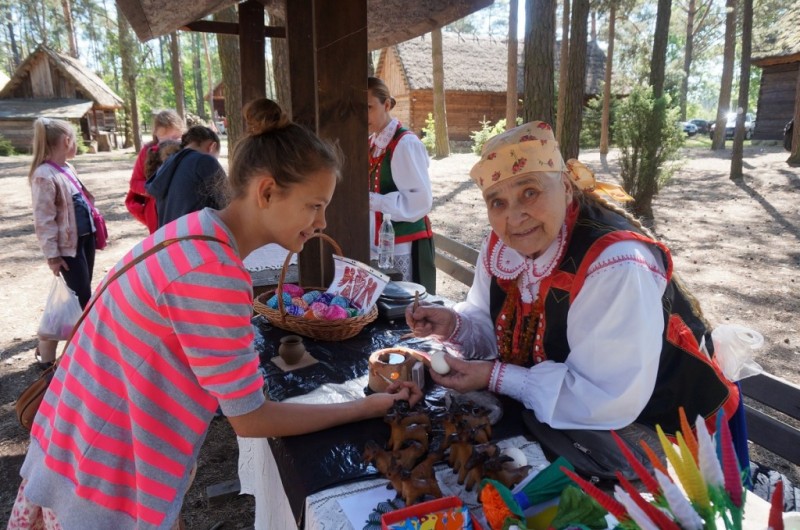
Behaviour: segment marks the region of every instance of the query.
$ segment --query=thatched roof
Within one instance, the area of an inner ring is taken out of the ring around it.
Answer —
[[[14,89],[28,77],[31,69],[44,55],[55,68],[62,72],[65,77],[73,81],[85,96],[93,101],[97,106],[110,109],[115,109],[123,107],[123,100],[108,87],[105,82],[75,58],[56,52],[41,44],[37,49],[26,58],[14,73],[10,80],[0,91],[0,98],[8,98],[14,96]]]
[[[800,62],[800,3],[794,2],[785,16],[781,17],[779,21],[762,35],[757,36],[753,44],[752,61],[755,65],[763,67],[776,64]]]
[[[41,117],[64,119],[80,119],[90,111],[93,105],[92,101],[72,99],[0,99],[0,121],[5,120],[35,119]]]
[[[506,92],[506,83],[507,45],[505,41],[493,39],[443,33],[443,46],[445,86],[447,90],[471,92]],[[433,88],[431,44],[430,37],[421,37],[394,46],[403,68],[409,90],[428,90]],[[587,70],[585,93],[592,95],[599,94],[605,70],[605,55],[594,40],[588,43]],[[521,41],[518,47],[520,51],[517,84],[518,92],[522,92],[524,85],[522,55],[524,45]],[[555,66],[558,71],[560,42],[556,42],[555,51]],[[379,72],[386,55],[387,49],[381,51],[378,66]]]
[[[493,0],[368,0],[368,49],[375,50],[413,38],[450,23],[491,4]],[[136,33],[142,41],[164,35],[231,5],[238,3],[238,0],[198,0],[176,3],[171,0],[117,0],[117,4]],[[285,12],[285,0],[260,0],[279,13]]]

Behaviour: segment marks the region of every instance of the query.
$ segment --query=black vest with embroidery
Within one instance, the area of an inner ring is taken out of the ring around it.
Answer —
[[[716,363],[700,352],[698,344],[705,336],[707,349],[712,350],[710,336],[704,324],[693,311],[689,302],[670,277],[662,299],[664,321],[663,342],[654,392],[636,421],[653,426],[659,423],[668,435],[680,430],[678,408],[683,405],[689,419],[702,415],[707,419],[724,406],[728,418],[734,412],[738,403],[738,392],[735,386],[724,378]],[[571,277],[572,290],[543,283],[538,294],[544,301],[543,316],[542,359],[565,363],[570,351],[567,335],[567,317],[571,304],[583,284],[587,263],[583,263],[590,250],[595,259],[603,250],[615,241],[636,239],[650,243],[659,250],[666,269],[671,257],[622,216],[594,204],[581,205],[575,225],[570,234],[564,257],[549,277],[562,272],[561,278]],[[492,321],[496,323],[507,295],[493,276],[490,288],[490,312]],[[527,365],[532,366],[535,362],[531,351]]]

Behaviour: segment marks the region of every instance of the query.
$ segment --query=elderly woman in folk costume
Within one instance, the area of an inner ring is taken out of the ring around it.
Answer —
[[[496,136],[486,143],[480,161],[471,169],[471,176],[483,193],[492,230],[482,245],[473,284],[465,301],[451,309],[428,305],[407,312],[407,321],[417,336],[437,336],[461,355],[446,357],[452,369],[447,375],[431,374],[436,382],[460,391],[486,389],[509,396],[523,403],[541,421],[559,429],[618,429],[636,421],[652,426],[659,423],[669,435],[678,429],[678,408],[683,405],[689,417],[713,417],[720,408],[730,417],[738,408],[738,388],[724,378],[715,360],[705,352],[711,348],[707,326],[695,300],[674,277],[669,250],[621,208],[612,205],[600,195],[631,199],[617,187],[597,183],[591,171],[577,160],[563,161],[549,124],[533,121]]]
[[[370,194],[369,192],[372,254],[377,255],[378,233],[384,214],[390,214],[395,233],[395,266],[403,275],[403,280],[421,283],[429,293],[435,293],[436,273],[431,225],[427,216],[432,206],[432,194],[428,168],[429,162],[427,152],[421,141],[389,114],[395,103],[383,81],[374,77],[368,77],[368,124],[370,135]]]

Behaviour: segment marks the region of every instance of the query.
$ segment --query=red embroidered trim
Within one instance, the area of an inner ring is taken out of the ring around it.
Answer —
[[[594,273],[606,268],[625,262],[634,262],[647,268],[650,272],[667,280],[666,275],[655,265],[650,263],[640,256],[626,255],[612,257],[611,258],[595,264],[587,271],[587,278]]]

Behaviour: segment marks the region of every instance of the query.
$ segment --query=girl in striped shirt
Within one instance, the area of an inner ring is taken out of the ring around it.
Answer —
[[[325,214],[339,175],[338,153],[308,130],[291,122],[276,103],[265,99],[252,102],[245,110],[249,132],[238,145],[231,161],[229,185],[232,200],[224,210],[203,209],[164,226],[131,250],[110,274],[163,240],[190,235],[212,236],[218,240],[183,240],[144,259],[111,284],[97,300],[68,347],[36,416],[29,450],[21,470],[22,482],[8,528],[167,529],[177,527],[182,503],[202,443],[218,404],[239,437],[270,437],[303,434],[341,424],[383,415],[395,399],[408,399],[414,404],[422,395],[411,383],[393,386],[393,394],[376,394],[344,404],[306,405],[265,401],[252,340],[252,284],[241,259],[269,242],[298,253],[313,232],[326,228]]]

